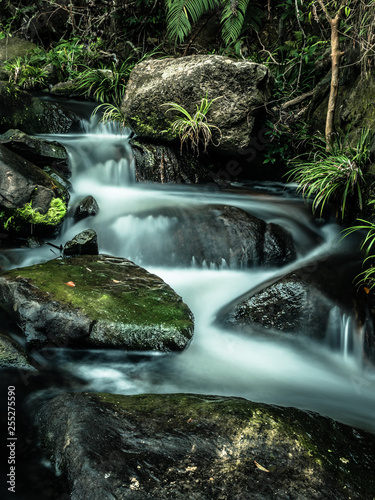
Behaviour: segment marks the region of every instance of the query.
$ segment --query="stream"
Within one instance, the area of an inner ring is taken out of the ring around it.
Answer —
[[[217,312],[235,298],[273,276],[284,273],[286,269],[260,268],[240,269],[223,260],[220,266],[207,261],[199,268],[193,258],[190,266],[180,264],[177,254],[170,266],[169,237],[177,219],[173,217],[173,210],[181,211],[216,203],[236,206],[268,222],[278,223],[291,232],[297,248],[298,260],[287,266],[288,270],[330,255],[345,255],[349,261],[355,250],[353,241],[341,241],[340,227],[333,223],[316,224],[311,218],[310,209],[295,195],[292,185],[286,189],[280,184],[261,183],[248,185],[232,184],[230,189],[221,189],[214,185],[200,186],[190,185],[136,184],[128,131],[118,132],[115,128],[98,126],[93,131],[87,123],[87,133],[43,137],[63,143],[69,151],[72,168],[71,208],[86,195],[94,196],[100,207],[99,215],[75,223],[68,217],[58,238],[49,241],[59,246],[84,229],[91,228],[97,232],[100,252],[128,258],[163,278],[186,302],[195,315],[195,333],[190,345],[183,353],[131,353],[116,351],[57,349],[49,354],[49,363],[55,370],[85,380],[85,390],[126,394],[183,392],[238,396],[255,401],[313,410],[343,422],[375,432],[375,371],[362,363],[360,341],[363,333],[352,318],[341,315],[337,309],[333,309],[325,343],[318,343],[303,337],[293,340],[282,335],[268,335],[254,329],[254,335],[239,334],[216,325],[215,320]],[[58,252],[45,244],[43,247],[6,250],[3,254],[7,268],[27,266],[58,256]]]

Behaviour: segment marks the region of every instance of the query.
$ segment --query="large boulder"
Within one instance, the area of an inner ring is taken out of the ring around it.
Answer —
[[[128,216],[135,226],[143,229],[131,239],[124,239],[122,248],[126,250],[127,254],[139,258],[148,265],[189,266],[193,263],[198,266],[227,266],[233,268],[251,267],[255,266],[276,267],[284,265],[294,260],[296,255],[293,239],[289,232],[277,224],[265,222],[239,208],[228,205],[202,205],[194,207],[162,207],[154,211],[152,216],[147,212],[134,213]],[[116,222],[115,230],[118,236],[123,232],[123,226],[130,221],[122,218]],[[147,240],[157,233],[154,228],[159,228],[158,237],[153,239],[153,245]]]
[[[138,350],[181,350],[188,345],[193,333],[193,317],[188,307],[176,293],[160,278],[150,273],[126,259],[101,255],[97,256],[88,256],[71,257],[63,260],[57,259],[33,266],[8,271],[0,276],[0,305],[10,316],[14,318],[25,334],[27,346],[38,347],[50,345]]]
[[[203,97],[209,100],[216,99],[208,113],[207,118],[210,125],[220,128],[222,136],[218,150],[231,154],[242,153],[251,147],[254,137],[257,117],[259,117],[270,94],[271,78],[269,70],[263,65],[246,61],[240,61],[217,55],[198,55],[179,58],[169,58],[144,61],[135,66],[130,77],[122,104],[122,109],[127,123],[139,137],[147,137],[162,141],[171,141],[179,137],[172,129],[172,123],[181,116],[174,112],[167,112],[170,102],[178,103],[193,116]],[[219,139],[218,131],[213,128],[215,142]]]
[[[3,229],[20,235],[39,234],[46,234],[56,231],[66,214],[69,195],[66,189],[40,168],[0,144],[0,224]]]
[[[68,154],[65,147],[56,141],[45,140],[40,137],[31,136],[17,129],[11,129],[0,136],[0,144],[2,144],[19,155],[25,158],[36,165],[41,168],[49,167],[57,171],[66,176],[70,176],[69,159]]]
[[[0,81],[0,133],[4,133],[9,129],[19,129],[28,134],[42,134],[49,133],[53,134],[66,133],[72,129],[76,128],[80,128],[80,121],[73,112],[61,105],[50,101],[43,100],[24,91],[20,90],[12,84],[6,82]]]
[[[375,449],[375,436],[356,430],[310,412],[255,403],[238,398],[182,394],[125,396],[109,394],[66,393],[58,396],[43,406],[35,419],[42,445],[51,459],[57,475],[64,478],[71,498],[99,500],[107,498],[144,500],[142,499],[207,500],[215,499],[252,500],[284,499],[295,500],[360,500],[373,498],[375,491],[373,460]]]
[[[359,306],[357,288],[352,282],[361,269],[361,260],[348,261],[345,257],[337,257],[321,260],[291,272],[281,277],[273,278],[244,294],[223,309],[218,316],[219,320],[231,326],[244,330],[253,331],[258,326],[268,329],[291,333],[299,333],[317,339],[325,339],[331,314],[335,307],[344,314],[356,316],[363,320],[363,312]],[[335,330],[340,330],[340,321],[336,318],[332,318],[336,320],[333,326]]]

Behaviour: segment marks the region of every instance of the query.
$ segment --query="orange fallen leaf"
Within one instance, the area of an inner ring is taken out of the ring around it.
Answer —
[[[363,288],[366,294],[369,294],[370,290],[370,289],[365,286]]]
[[[268,470],[261,465],[257,462],[254,459],[254,463],[256,467],[265,472],[269,472],[269,470]]]
[[[67,286],[74,287],[76,286],[74,282],[72,281],[70,281],[66,283]]]
[[[120,283],[120,281],[113,279],[111,280],[115,283]]]
[[[190,417],[187,421],[187,423],[189,423],[193,421],[192,417],[191,419]]]

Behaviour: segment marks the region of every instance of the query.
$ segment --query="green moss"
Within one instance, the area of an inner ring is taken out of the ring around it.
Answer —
[[[312,413],[290,408],[284,408],[252,402],[238,398],[184,394],[148,394],[128,396],[98,393],[92,396],[105,407],[111,408],[120,418],[133,419],[142,425],[143,419],[155,421],[166,432],[193,433],[228,437],[239,454],[244,444],[258,441],[261,435],[271,456],[273,447],[276,450],[284,447],[290,450],[294,458],[298,455],[303,456],[315,468],[326,471],[345,489],[348,482],[359,487],[357,491],[374,492],[375,481],[361,465],[361,456],[365,456],[374,446],[374,436],[357,433],[351,428]],[[280,468],[280,462],[268,463],[270,471]]]
[[[30,280],[41,292],[48,293],[48,300],[56,300],[70,307],[77,308],[95,322],[101,322],[101,330],[104,330],[103,338],[99,338],[98,343],[107,341],[111,335],[120,342],[124,335],[131,335],[135,331],[141,337],[145,335],[144,331],[136,331],[144,327],[152,327],[147,330],[147,336],[153,331],[160,332],[168,339],[178,332],[190,339],[192,333],[193,325],[189,309],[168,285],[164,284],[157,278],[130,262],[128,266],[112,264],[100,256],[83,256],[60,260],[52,260],[45,263],[7,272],[7,274],[16,277],[21,276]],[[65,283],[73,281],[75,287],[68,287]]]
[[[156,113],[150,113],[147,117],[147,121],[143,118],[137,115],[133,116],[129,118],[129,124],[140,137],[156,137],[160,138],[161,136],[166,140],[170,141],[173,140],[178,139],[178,135],[175,133],[173,133],[171,122],[169,122],[170,124],[166,126],[166,119],[164,115],[160,116]],[[165,128],[161,132],[160,125],[162,122]]]
[[[61,198],[54,198],[51,202],[48,210],[45,215],[33,210],[31,201],[27,203],[22,207],[14,210],[11,215],[3,224],[4,229],[8,230],[11,229],[16,230],[19,228],[20,224],[27,223],[35,225],[50,226],[58,226],[62,221],[66,214],[67,210],[66,204],[64,202]]]

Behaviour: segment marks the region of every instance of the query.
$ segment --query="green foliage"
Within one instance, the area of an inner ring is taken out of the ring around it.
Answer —
[[[106,101],[111,101],[119,105],[125,91],[125,87],[131,71],[135,64],[133,60],[126,59],[118,68],[113,62],[111,67],[109,68],[102,67],[97,69],[87,68],[80,74],[77,80],[77,90],[81,90],[82,94],[86,94],[93,97],[97,101],[103,103]]]
[[[362,210],[362,188],[364,181],[364,173],[369,160],[371,139],[368,129],[362,131],[361,136],[354,148],[347,144],[347,136],[341,141],[339,137],[328,149],[324,138],[319,138],[319,142],[315,144],[316,152],[312,154],[299,156],[291,162],[294,166],[289,173],[288,180],[298,183],[298,192],[302,192],[303,196],[308,199],[313,198],[312,209],[314,213],[319,209],[321,215],[327,203],[332,200],[341,211],[341,217],[343,221],[349,199],[355,200]]]
[[[48,210],[46,214],[42,214],[36,211],[32,207],[32,201],[28,202],[22,207],[14,210],[12,216],[7,219],[3,225],[5,230],[13,229],[17,229],[17,223],[22,222],[33,224],[52,226],[56,226],[61,223],[66,214],[67,210],[66,205],[61,198],[54,198],[51,202]]]
[[[103,123],[107,123],[108,122],[113,121],[118,123],[120,127],[124,128],[126,125],[125,114],[121,111],[121,107],[122,106],[108,103],[103,103],[96,107],[91,115],[95,115],[102,111],[102,115],[99,121]]]
[[[363,266],[367,267],[364,271],[358,274],[355,279],[358,285],[368,285],[369,289],[375,288],[375,267],[373,267],[375,263],[375,257],[374,253],[375,247],[375,223],[362,219],[357,219],[358,224],[355,225],[348,228],[343,231],[344,237],[356,232],[361,231],[361,232],[366,231],[366,234],[361,244],[361,250],[365,251],[365,258],[363,262]],[[375,204],[375,200],[369,203]]]
[[[275,124],[270,121],[266,121],[266,126],[269,127],[269,131],[265,135],[269,137],[270,141],[266,146],[264,153],[264,164],[270,163],[275,164],[285,164],[291,160],[296,154],[296,152],[300,151],[307,140],[307,134],[308,124],[302,120],[290,124],[286,123],[279,123]]]
[[[258,8],[249,0],[165,0],[167,12],[167,30],[169,38],[176,42],[182,43],[192,30],[193,25],[205,14],[216,9],[222,9],[222,15],[221,19],[222,29],[222,37],[225,45],[236,42],[247,25],[257,31],[260,27],[262,14],[262,11]]]
[[[214,146],[218,146],[221,139],[221,132],[218,127],[209,123],[206,116],[212,105],[215,100],[219,99],[219,97],[210,101],[208,100],[207,97],[202,98],[199,107],[197,104],[195,113],[192,117],[189,112],[177,103],[170,102],[165,104],[171,107],[166,112],[174,111],[178,113],[182,116],[174,121],[172,125],[172,131],[179,136],[182,150],[184,143],[189,143],[193,151],[199,156],[200,143],[203,143],[205,153],[210,142],[212,142]],[[219,137],[215,144],[212,137],[212,132],[214,129],[218,131]]]
[[[46,69],[37,65],[33,65],[33,61],[31,57],[18,57],[11,61],[5,62],[4,69],[10,73],[9,81],[11,81],[16,84],[25,89],[36,89],[44,86],[47,75]]]

